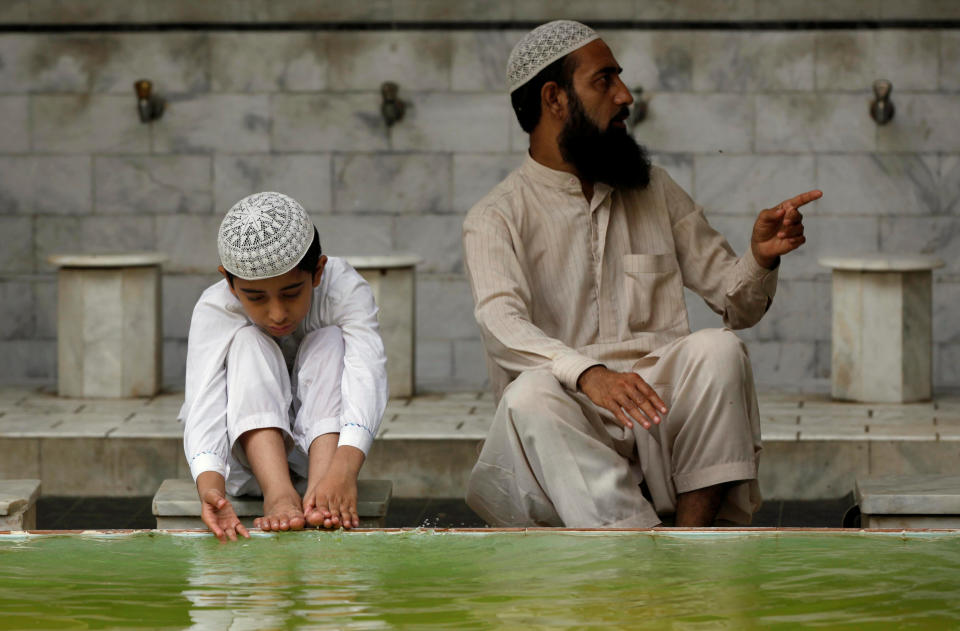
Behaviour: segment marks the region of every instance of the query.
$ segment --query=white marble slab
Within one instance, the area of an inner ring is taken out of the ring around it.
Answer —
[[[894,271],[898,272],[931,270],[943,267],[944,263],[939,257],[914,254],[878,253],[866,253],[853,256],[824,256],[817,259],[821,265],[834,269],[860,271]]]
[[[0,516],[9,516],[15,513],[22,512],[35,503],[40,493],[40,480],[32,479],[15,479],[11,480],[0,480]]]
[[[857,480],[855,494],[862,513],[870,515],[941,515],[945,514],[960,515],[960,475],[901,475],[861,479]]]
[[[154,252],[132,252],[130,253],[102,254],[73,254],[53,255],[48,257],[49,263],[57,267],[103,268],[148,266],[159,265],[167,261],[168,256]]]

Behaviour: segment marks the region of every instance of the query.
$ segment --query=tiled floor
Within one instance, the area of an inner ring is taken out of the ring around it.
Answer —
[[[907,404],[865,404],[836,402],[821,394],[792,394],[761,392],[759,396],[762,433],[764,440],[792,441],[909,440],[960,441],[960,395],[938,396],[931,402]],[[47,390],[5,387],[0,389],[0,437],[54,437],[165,438],[182,436],[182,427],[175,419],[182,400],[182,392],[166,393],[150,399],[122,399],[116,400],[59,398]],[[385,440],[434,439],[483,439],[491,422],[495,407],[490,393],[468,392],[424,395],[406,399],[393,399],[388,404],[378,437]]]
[[[120,529],[124,528],[145,529],[155,527],[156,521],[151,514],[151,497],[119,498],[81,498],[41,497],[38,504],[38,529]],[[396,498],[391,501],[386,527],[429,527],[444,528],[467,527],[484,527],[485,523],[460,499]],[[844,512],[854,504],[852,496],[840,499],[816,501],[775,501],[765,503],[754,517],[753,526],[764,527],[841,527]]]

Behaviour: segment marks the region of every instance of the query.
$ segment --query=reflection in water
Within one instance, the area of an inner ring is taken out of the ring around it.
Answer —
[[[220,545],[210,536],[141,535],[109,538],[43,537],[26,540],[0,539],[0,628],[136,628],[246,629],[545,628],[607,628],[758,629],[821,626],[856,628],[875,623],[900,627],[960,628],[960,535],[912,537],[781,533],[757,535],[719,534],[454,534],[419,531],[400,533],[336,533],[309,531],[256,536],[239,544]]]

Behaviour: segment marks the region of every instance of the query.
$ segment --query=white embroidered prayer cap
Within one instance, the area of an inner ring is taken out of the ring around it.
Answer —
[[[313,223],[301,205],[289,196],[275,192],[261,192],[243,198],[228,211],[220,226],[218,237],[218,249],[222,266],[232,274],[245,280],[258,280],[282,275],[294,268],[304,256],[312,243],[315,229]]]
[[[600,38],[599,34],[591,28],[579,22],[568,20],[555,20],[539,26],[524,36],[511,51],[507,64],[507,83],[510,94],[531,79],[551,63],[590,42]]]

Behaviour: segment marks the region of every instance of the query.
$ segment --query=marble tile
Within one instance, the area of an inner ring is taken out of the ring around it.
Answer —
[[[110,439],[140,438],[147,439],[182,439],[184,429],[182,424],[173,417],[153,417],[142,414],[138,414],[118,426],[108,435]]]
[[[857,481],[856,497],[863,513],[871,515],[890,515],[895,514],[918,515],[941,514],[960,514],[960,476],[954,475],[877,476]]]
[[[162,372],[163,376],[163,388],[176,388],[183,389],[185,381],[185,368],[187,352],[187,341],[184,339],[165,339],[163,343],[163,368]]]
[[[893,30],[883,29],[876,32],[875,47],[875,72],[878,78],[884,78],[891,81],[896,91],[907,90],[936,90],[938,86],[938,66],[940,47],[940,32],[933,30]],[[894,92],[892,97],[896,98],[898,92]]]
[[[392,215],[365,215],[361,216],[345,215],[324,215],[314,218],[324,252],[334,256],[359,255],[377,255],[393,251],[392,230]]]
[[[473,315],[474,304],[468,282],[463,276],[443,275],[423,275],[417,279],[417,338],[450,339],[472,339],[478,335],[479,329]]]
[[[326,89],[327,83],[329,53],[327,45],[328,39],[323,32],[218,32],[209,34],[211,59],[212,87],[215,91],[236,93],[317,91]]]
[[[943,273],[960,273],[960,260],[950,254],[960,249],[960,228],[955,219],[946,217],[890,217],[879,220],[880,251],[932,254],[940,257],[946,264],[945,268],[940,268]]]
[[[393,81],[400,86],[400,97],[406,99],[411,92],[426,90],[437,91],[450,90],[452,46],[448,33],[440,31],[356,31],[347,33],[334,32],[329,35],[329,86],[331,90],[344,91],[369,90],[379,92],[382,82]]]
[[[509,147],[509,124],[513,113],[508,100],[500,93],[463,94],[459,93],[416,93],[410,95],[407,111],[403,120],[395,126],[391,132],[392,147],[396,150],[407,151],[498,152],[508,151]]]
[[[80,234],[81,218],[74,216],[65,217],[45,215],[39,215],[33,218],[33,244],[30,250],[34,256],[33,267],[38,271],[51,272],[57,269],[46,261],[50,255],[74,252],[82,248],[82,244],[77,244],[77,235]]]
[[[107,23],[144,21],[149,15],[147,3],[130,2],[129,0],[99,0],[95,2],[73,3],[65,3],[58,0],[30,0],[30,12],[31,20],[36,23],[55,23],[59,24],[82,23]]]
[[[153,216],[108,215],[100,216],[93,215],[80,218],[80,242],[85,252],[100,253],[143,251],[155,250],[156,244]]]
[[[829,193],[814,206],[818,212],[840,215],[927,215],[940,213],[938,162],[937,156],[920,154],[873,154],[817,155],[817,185]]]
[[[223,278],[219,274],[211,275],[170,275],[163,278],[162,289],[163,331],[166,337],[186,339],[188,335],[190,322],[193,309],[203,291]]]
[[[933,285],[934,302],[933,313],[933,329],[934,341],[940,343],[960,343],[960,320],[955,315],[960,312],[960,283],[954,282],[940,282]]]
[[[449,379],[452,372],[453,361],[452,341],[448,339],[436,339],[426,338],[418,335],[415,362],[415,366],[417,390],[421,390],[425,386],[429,386],[436,383],[442,383]]]
[[[32,126],[32,147],[35,151],[50,153],[147,153],[150,148],[150,127],[140,122],[130,96],[86,95],[36,95],[31,98],[30,111]]]
[[[908,4],[894,0],[879,0],[880,14],[881,19],[906,19],[913,20],[919,17],[932,20],[937,19],[955,19],[960,18],[960,6],[949,0],[915,0]]]
[[[836,441],[771,442],[766,444],[760,458],[759,479],[762,495],[766,501],[781,499],[806,500],[841,497],[852,491],[857,477],[866,475],[869,471],[869,450],[866,441]]]
[[[0,418],[0,435],[5,439],[35,438],[50,435],[55,427],[64,421],[61,417],[52,414],[22,413],[6,414]]]
[[[711,213],[750,214],[755,215],[765,208],[770,208],[791,197],[816,187],[819,183],[815,176],[813,156],[782,155],[696,155],[694,159],[694,196]],[[802,212],[807,215],[820,212],[820,202],[804,207]]]
[[[53,37],[48,35],[40,37],[30,34],[20,34],[4,33],[0,37],[0,91],[7,93],[20,93],[55,91],[84,91],[89,82],[89,69],[67,59],[52,67],[35,68],[33,61],[37,48],[42,49]]]
[[[414,389],[414,322],[416,306],[415,279],[415,271],[413,267],[404,267],[385,270],[373,267],[359,270],[370,285],[379,309],[378,318],[387,360],[387,374],[390,396],[411,396]]]
[[[10,280],[0,280],[0,320],[4,323],[0,335],[0,339],[17,339],[33,337],[36,329],[34,294],[30,283],[26,282]]]
[[[394,20],[399,22],[428,20],[433,21],[456,21],[460,22],[487,21],[507,21],[511,16],[512,0],[460,0],[454,3],[447,0],[392,0]]]
[[[394,482],[393,492],[396,497],[464,497],[471,468],[476,461],[480,441],[466,440],[394,440],[374,442],[361,473],[361,479],[390,479]]]
[[[489,420],[482,424],[478,418],[466,415],[448,414],[440,416],[399,415],[398,419],[386,424],[383,433],[383,440],[389,441],[396,440],[462,440],[466,439],[481,440],[485,438],[489,424]]]
[[[0,150],[4,153],[17,153],[30,151],[29,121],[29,100],[27,96],[0,96]]]
[[[0,251],[0,273],[19,273],[32,271],[34,266],[33,243],[33,219],[28,216],[0,216],[0,233],[4,234],[7,242]]]
[[[802,383],[810,371],[810,367],[814,359],[813,344],[804,342],[778,341],[748,341],[747,344],[757,386],[761,388],[767,388]]]
[[[363,93],[302,95],[275,94],[271,96],[271,108],[272,122],[270,133],[270,144],[273,151],[313,152],[346,151],[375,151],[387,149],[388,139],[387,129],[380,113],[380,92],[361,92]],[[401,125],[408,125],[409,110]]]
[[[29,0],[9,0],[0,7],[0,21],[10,24],[19,23],[25,23],[29,21]]]
[[[489,381],[484,345],[482,339],[478,337],[474,339],[454,340],[453,345],[454,360],[453,365],[453,376],[458,384],[475,389],[484,389],[488,387]],[[489,412],[491,418],[494,410],[492,405],[483,412]]]
[[[815,281],[784,279],[778,283],[777,293],[768,311],[762,320],[750,330],[754,339],[802,341],[816,341],[830,338],[830,283],[825,281]]]
[[[878,440],[915,441],[935,441],[937,438],[935,428],[932,424],[914,425],[910,425],[902,424],[898,425],[878,424],[869,424],[868,428],[869,440]]]
[[[106,440],[95,438],[46,438],[41,441],[41,476],[44,486],[44,492],[51,495],[74,496],[88,495],[92,492],[101,496],[123,496],[152,495],[164,479],[176,477],[178,459],[183,457],[181,441],[168,439],[128,439]]]
[[[888,124],[877,129],[877,150],[899,152],[912,151],[938,151],[953,152],[960,151],[960,94],[901,94],[895,99],[896,111],[895,118]]]
[[[0,212],[16,214],[37,214],[70,215],[89,214],[92,209],[92,160],[87,156],[34,156],[0,156]]]
[[[949,154],[940,156],[940,209],[945,215],[960,216],[960,154]]]
[[[208,51],[206,35],[201,33],[142,33],[53,33],[31,37],[28,56],[33,91],[59,92],[63,91],[130,94],[134,80],[141,77],[149,78],[159,90],[181,92],[206,90],[210,84],[207,74]]]
[[[755,10],[755,0],[637,0],[637,19],[641,20],[724,21],[748,20],[753,18]]]
[[[0,355],[7,360],[0,365],[0,382],[8,384],[41,383],[52,383],[56,376],[56,342],[52,340],[12,340],[8,341],[0,341]]]
[[[695,37],[693,49],[693,90],[700,92],[760,92],[783,91],[810,91],[814,89],[814,64],[815,34],[808,32],[708,32]]]
[[[455,153],[452,158],[453,198],[453,211],[466,212],[523,162],[524,154],[511,153],[478,154],[464,153]]]
[[[591,2],[587,0],[513,0],[513,16],[514,20],[542,22],[557,19],[571,19],[584,21],[597,20],[628,20],[634,17],[635,11],[634,2],[630,0],[613,0],[603,3]]]
[[[40,478],[40,463],[39,454],[40,439],[0,436],[0,453],[4,454],[0,461],[0,479]],[[0,418],[0,428],[4,419]]]
[[[637,141],[647,146],[651,151],[664,152],[745,152],[751,149],[753,142],[753,106],[751,97],[729,94],[704,94],[659,92],[650,100],[647,118],[632,131]]]
[[[865,20],[878,19],[879,11],[876,0],[847,0],[843,2],[836,2],[832,0],[765,0],[757,3],[754,17],[759,20]]]
[[[452,206],[451,175],[451,164],[449,156],[440,154],[341,154],[334,157],[334,209],[338,212],[388,212],[424,214],[450,211]]]
[[[877,57],[876,50],[876,33],[872,31],[824,31],[816,34],[816,89],[821,90],[846,91],[861,91],[870,90],[873,81],[877,79],[875,65]]]
[[[866,113],[867,99],[861,94],[818,93],[814,94],[780,95],[760,95],[756,97],[756,150],[763,153],[772,152],[790,152],[869,151],[875,148],[876,124]]]
[[[218,214],[213,216],[191,215],[169,215],[156,217],[156,249],[168,255],[170,259],[162,266],[166,272],[201,273],[214,273],[219,263],[216,246],[216,239],[222,217]]]
[[[960,32],[947,30],[940,33],[940,43],[939,86],[941,90],[960,91]]]
[[[267,14],[272,21],[304,21],[308,22],[327,21],[375,22],[393,18],[393,13],[391,0],[367,0],[363,2],[347,3],[337,0],[287,0],[281,3],[273,2],[266,3]],[[196,4],[185,0],[190,7]]]
[[[407,216],[397,217],[394,221],[394,245],[398,251],[415,253],[424,260],[417,267],[418,273],[459,273],[463,272],[461,239],[460,234],[462,219],[458,216],[425,215],[427,216]]]
[[[803,441],[860,441],[868,439],[867,433],[863,425],[850,425],[834,423],[823,423],[817,424],[800,425],[799,429],[798,440]]]
[[[329,154],[255,154],[251,155],[218,155],[214,158],[213,169],[214,206],[215,214],[225,213],[231,206],[245,196],[265,190],[280,191],[296,199],[309,212],[329,212],[332,207],[332,191],[331,180],[332,162]]]
[[[650,154],[651,163],[664,169],[667,173],[682,189],[686,191],[692,196],[694,195],[694,156],[686,153],[664,153],[656,152]]]
[[[508,30],[504,31],[476,30],[478,31],[456,31],[450,33],[452,50],[451,73],[451,87],[453,91],[474,91],[506,92],[505,68],[510,51],[523,35],[523,31]]]
[[[159,153],[258,152],[270,151],[271,116],[269,96],[262,94],[251,95],[229,94],[207,94],[200,96],[170,95],[164,117],[153,126],[153,151]]]
[[[641,86],[646,92],[689,91],[693,84],[694,51],[695,33],[688,31],[668,31],[614,30],[603,30],[602,36],[623,68],[621,78],[631,91]]]
[[[956,464],[960,458],[960,442],[906,441],[902,440],[878,441],[870,442],[869,476],[929,474],[952,474],[956,472]]]
[[[882,221],[874,217],[849,217],[821,216],[804,222],[806,241],[806,245],[783,258],[780,271],[780,278],[825,278],[828,271],[817,262],[821,256],[846,252],[868,252],[883,251],[887,249],[882,243],[880,236]]]
[[[96,212],[105,214],[202,213],[209,213],[213,208],[211,189],[213,170],[210,157],[204,156],[99,156],[94,159],[95,197]]]

